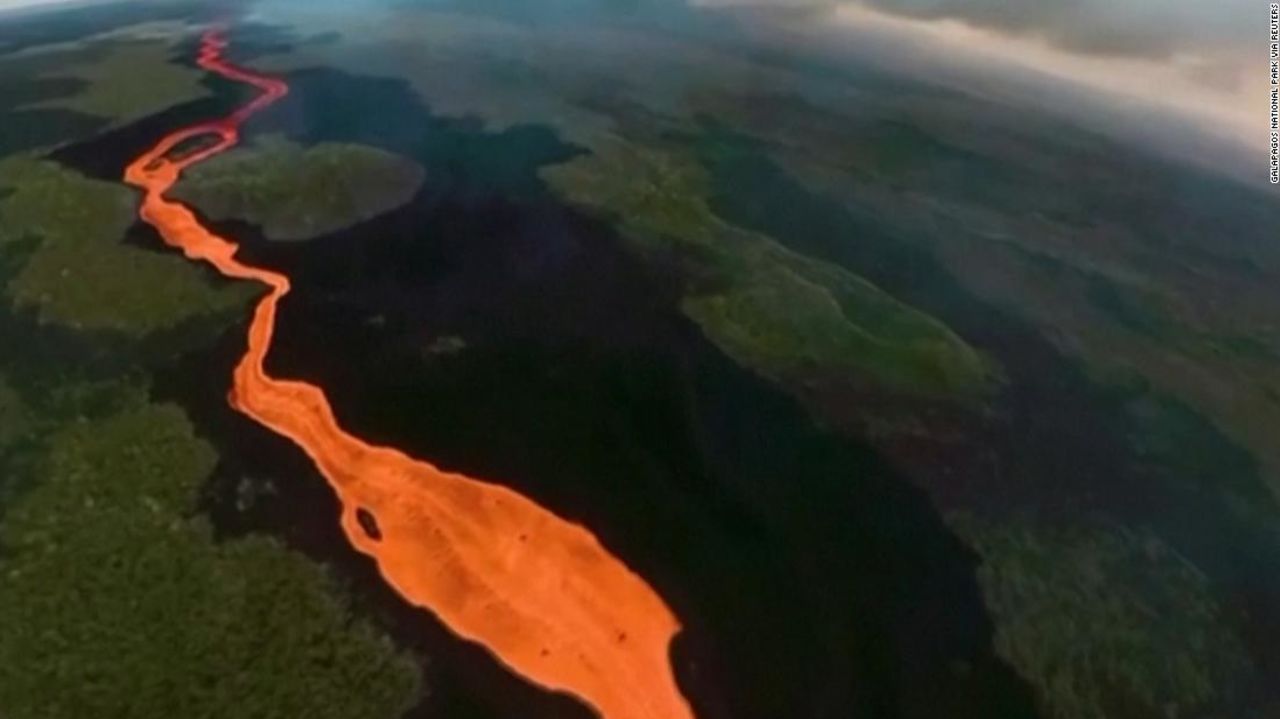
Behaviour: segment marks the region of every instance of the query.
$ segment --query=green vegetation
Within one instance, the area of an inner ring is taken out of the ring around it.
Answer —
[[[148,251],[122,242],[135,217],[136,193],[121,185],[87,179],[50,162],[18,154],[0,160],[0,257],[8,302],[0,303],[0,314],[35,347],[29,356],[21,342],[0,354],[0,378],[0,706],[10,719],[98,716],[139,717],[313,717],[393,719],[415,702],[420,690],[416,662],[393,648],[387,637],[351,615],[324,569],[264,536],[218,543],[194,503],[217,457],[175,406],[150,404],[138,387],[157,351],[156,334],[181,326],[207,339],[243,310],[255,288],[249,283],[227,283],[162,246]],[[163,87],[153,108],[121,98],[118,107],[95,106],[102,113],[150,112],[172,102],[173,92]],[[100,359],[87,383],[76,348]],[[144,85],[136,70],[103,75]],[[135,365],[128,381],[101,372]],[[105,330],[108,334],[68,332],[64,329]],[[30,309],[40,324],[24,319]]]
[[[12,191],[0,201],[0,246],[34,237],[39,242],[16,277],[8,284],[7,292],[18,307],[35,307],[41,320],[76,328],[111,330],[137,336],[176,326],[187,319],[239,310],[256,289],[249,283],[212,283],[206,271],[175,252],[148,251],[124,244],[121,239],[135,218],[136,194],[120,185],[87,179],[52,163],[19,156],[0,161],[0,185]]]
[[[6,377],[0,373],[0,519],[2,519],[12,496],[20,492],[23,484],[31,474],[22,466],[23,452],[38,436],[39,429],[31,408]]]
[[[953,517],[951,522],[985,559],[978,576],[997,625],[996,650],[1035,686],[1048,715],[1054,719],[1126,719],[1136,717],[1242,716],[1230,710],[1239,700],[1231,688],[1245,684],[1250,670],[1248,656],[1213,596],[1210,584],[1204,575],[1152,535],[1097,525],[1057,525],[1021,519],[998,524],[964,515]]]
[[[939,260],[938,278],[1035,327],[1064,354],[1082,359],[1092,373],[1138,371],[1161,393],[1178,397],[1258,458],[1262,478],[1280,497],[1280,365],[1279,296],[1275,291],[1280,254],[1268,228],[1280,218],[1280,205],[1254,190],[1208,174],[1181,171],[1127,147],[1035,114],[996,112],[982,103],[902,88],[892,93],[859,93],[855,107],[803,92],[765,97],[733,92],[709,105],[704,124],[714,132],[696,136],[719,187],[712,195],[712,208],[734,223],[784,239],[793,247],[835,245],[824,237],[809,238],[810,228],[824,228],[778,193],[778,183],[743,178],[739,169],[763,156],[784,170],[801,191],[837,202],[849,216],[894,238],[852,255],[859,262],[892,268],[896,244],[920,248],[920,255]],[[916,279],[937,298],[918,302],[928,310],[947,300],[935,280]],[[725,167],[716,167],[716,155],[730,155]],[[784,225],[787,236],[769,230]]]
[[[1273,526],[1280,514],[1276,498],[1260,474],[1258,461],[1253,455],[1234,442],[1192,406],[1172,396],[1153,391],[1147,381],[1139,377],[1130,387],[1117,387],[1116,392],[1130,391],[1126,408],[1133,424],[1130,442],[1137,454],[1145,461],[1161,467],[1171,482],[1191,483],[1206,496],[1220,496],[1237,517],[1248,520],[1259,526]]]
[[[177,327],[186,342],[206,342],[241,312],[257,289],[250,283],[228,283],[165,247],[142,249],[123,242],[136,217],[137,194],[120,184],[89,179],[30,154],[0,158],[0,253],[5,331],[22,333],[0,358],[0,700],[6,719],[112,717],[314,717],[392,719],[401,715],[420,695],[418,666],[372,626],[354,617],[324,569],[269,538],[255,536],[219,543],[195,502],[217,458],[177,407],[150,404],[140,386]],[[49,80],[19,105],[25,113],[75,111],[121,123],[206,94],[199,70],[168,63],[169,43],[110,41],[23,56],[23,70],[6,60],[9,77]],[[47,146],[72,139],[77,128],[69,124],[48,134]]]
[[[798,378],[808,374],[851,373],[893,390],[937,397],[972,397],[982,392],[994,378],[989,364],[942,323],[892,298],[872,284],[836,266],[792,252],[767,237],[730,226],[714,215],[707,205],[707,177],[702,167],[681,154],[616,142],[599,152],[544,171],[544,178],[573,202],[616,216],[624,232],[648,252],[678,262],[690,281],[683,309],[719,347],[739,361],[767,375]]]
[[[198,489],[215,463],[214,450],[196,438],[187,419],[175,406],[146,404],[137,390],[115,392],[117,408],[106,417],[69,423],[52,435],[40,468],[43,479],[7,510],[0,532],[0,608],[0,704],[11,719],[111,717],[221,717],[370,719],[398,717],[416,698],[419,681],[415,664],[366,623],[353,620],[322,570],[269,539],[254,537],[217,544],[205,519],[191,514]]]
[[[29,421],[28,409],[22,399],[2,375],[0,378],[0,457],[10,445],[25,435],[28,429]]]
[[[169,38],[157,39],[157,28],[150,28],[147,39],[116,37],[44,45],[0,58],[0,143],[0,157],[22,152],[32,152],[83,139],[110,126],[120,126],[179,104],[205,97],[210,92],[202,83],[205,74],[197,68],[171,61],[179,51],[173,44],[188,35],[176,26],[166,31]]]
[[[205,74],[198,69],[170,62],[174,50],[171,43],[153,40],[136,41],[108,41],[87,46],[94,52],[78,50],[52,56],[44,66],[50,69],[36,73],[41,78],[72,79],[85,83],[81,92],[26,105],[22,109],[63,109],[109,119],[119,124],[158,112],[174,105],[204,97],[210,93],[199,83]],[[69,56],[76,60],[70,63],[59,62],[58,57]]]
[[[301,240],[336,231],[391,210],[409,201],[423,182],[423,170],[416,163],[368,146],[325,143],[305,148],[279,137],[266,137],[245,148],[239,148],[194,167],[172,193],[174,197],[191,203],[213,219],[240,219],[259,225],[268,238],[279,240]]]
[[[1074,289],[1099,315],[1099,319],[1126,331],[1138,340],[1151,343],[1165,350],[1201,360],[1246,363],[1252,361],[1274,364],[1280,356],[1273,345],[1280,337],[1272,328],[1204,327],[1191,306],[1178,293],[1138,275],[1136,279],[1114,271],[1109,272],[1081,263],[1074,263],[1056,254],[1011,244],[1009,248],[1028,266],[1065,288]]]
[[[1280,335],[1270,321],[1280,310],[1270,284],[1246,273],[1227,273],[1206,263],[1184,262],[1186,275],[1205,281],[1195,286],[1185,277],[1170,278],[1163,259],[1128,266],[1098,262],[1077,248],[1039,248],[1029,244],[1035,236],[985,241],[985,247],[966,247],[965,254],[985,253],[984,268],[999,264],[1001,272],[981,271],[986,290],[1015,311],[1054,331],[1053,335],[1069,352],[1079,355],[1097,378],[1136,374],[1157,393],[1178,399],[1256,457],[1259,480],[1268,485],[1273,495],[1280,498],[1280,447],[1274,428],[1280,425],[1280,361]],[[950,266],[964,269],[966,260],[957,259]]]

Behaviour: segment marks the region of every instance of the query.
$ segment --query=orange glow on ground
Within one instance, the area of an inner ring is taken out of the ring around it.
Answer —
[[[391,448],[370,445],[340,428],[321,388],[306,383],[272,378],[264,370],[279,302],[291,289],[287,276],[236,261],[236,243],[207,231],[188,208],[163,196],[185,168],[236,145],[241,123],[288,92],[286,82],[234,66],[222,57],[226,42],[218,32],[203,37],[197,63],[204,69],[256,87],[262,94],[224,119],[194,125],[169,134],[127,167],[125,180],[144,191],[139,216],[190,259],[207,261],[227,277],[257,281],[270,288],[253,313],[246,352],[235,370],[230,402],[236,409],[301,446],[329,482],[342,504],[341,524],[352,545],[375,560],[384,579],[409,602],[432,611],[456,634],[485,646],[506,665],[535,684],[576,695],[608,719],[692,719],[693,713],[676,686],[668,657],[669,643],[681,626],[658,595],[582,527],[564,520],[508,488],[443,471]],[[196,138],[214,138],[217,142],[179,158],[168,157],[180,143]],[[367,533],[358,516],[372,515],[377,531]]]

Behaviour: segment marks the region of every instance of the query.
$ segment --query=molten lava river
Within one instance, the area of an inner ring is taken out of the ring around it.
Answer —
[[[237,261],[237,244],[206,229],[188,208],[165,197],[184,169],[236,145],[242,122],[288,93],[286,82],[235,66],[222,56],[227,43],[218,31],[203,36],[197,62],[203,69],[255,87],[261,93],[227,117],[176,130],[130,164],[124,179],[144,192],[138,215],[191,260],[205,260],[227,277],[259,282],[270,288],[253,311],[246,352],[235,369],[229,399],[234,408],[297,444],[307,453],[341,500],[341,525],[352,546],[375,560],[382,576],[406,601],[435,613],[454,633],[487,647],[503,664],[534,683],[578,696],[606,719],[692,719],[693,713],[677,687],[668,658],[670,640],[681,627],[671,611],[645,581],[608,552],[586,528],[564,520],[511,489],[439,469],[389,447],[373,446],[342,430],[319,386],[269,377],[264,368],[279,303],[291,288],[288,276]],[[215,141],[187,154],[170,156],[181,143],[200,138]],[[377,531],[365,531],[369,515]]]

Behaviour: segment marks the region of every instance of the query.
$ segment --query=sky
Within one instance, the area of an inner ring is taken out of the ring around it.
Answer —
[[[1256,148],[1265,145],[1267,124],[1268,3],[1263,0],[689,0],[697,5],[739,12],[759,28],[832,50],[879,35],[885,48],[896,48],[896,57],[926,72],[931,64],[937,71],[954,74],[958,66],[986,76],[999,76],[1032,84],[1037,79],[1088,89],[1119,104],[1151,106],[1179,114],[1212,134]]]
[[[2,11],[31,6],[46,4],[53,4],[52,0],[0,0],[0,11]]]
[[[0,13],[15,10],[45,6],[53,7],[61,5],[76,5],[87,4],[91,2],[101,2],[107,0],[0,0]]]

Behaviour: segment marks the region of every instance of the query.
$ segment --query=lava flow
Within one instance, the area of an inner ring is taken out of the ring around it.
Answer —
[[[288,92],[286,82],[235,66],[222,57],[226,42],[218,31],[203,36],[197,62],[203,69],[256,87],[261,94],[227,117],[177,130],[129,165],[124,180],[144,191],[139,216],[190,259],[207,261],[227,277],[258,281],[269,290],[256,306],[248,332],[247,351],[235,369],[229,402],[239,411],[296,443],[309,455],[341,500],[341,525],[352,545],[375,560],[383,577],[405,600],[434,612],[454,633],[485,646],[513,671],[542,686],[575,694],[608,719],[693,719],[692,711],[678,690],[668,658],[670,640],[681,626],[659,596],[639,577],[605,549],[588,530],[560,518],[511,489],[444,471],[389,447],[373,446],[342,430],[319,386],[269,377],[264,368],[279,303],[291,287],[287,276],[235,260],[236,244],[207,230],[187,207],[164,197],[184,169],[236,145],[240,124]],[[179,157],[169,157],[181,143],[205,137],[216,141]]]

